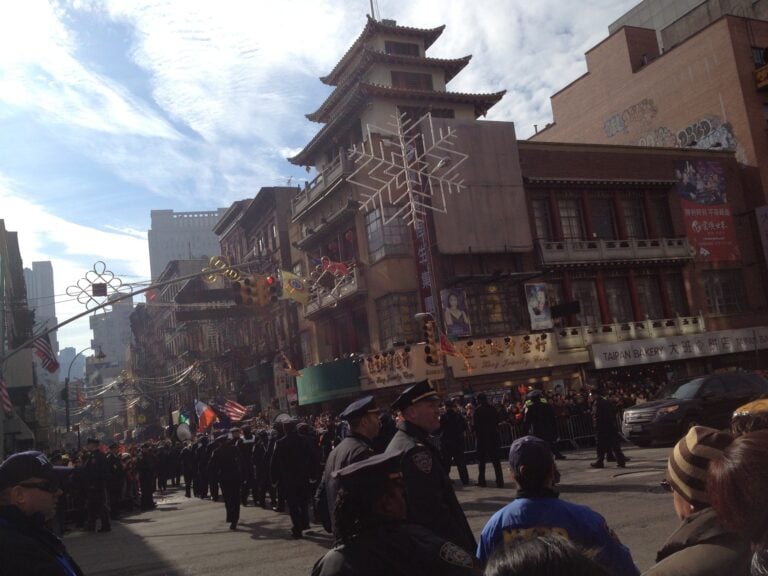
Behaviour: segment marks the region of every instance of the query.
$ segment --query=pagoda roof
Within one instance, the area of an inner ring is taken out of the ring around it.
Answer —
[[[389,54],[366,47],[361,53],[360,60],[352,72],[345,76],[321,106],[315,112],[305,115],[309,120],[317,122],[327,122],[333,109],[343,98],[344,94],[350,85],[361,78],[375,63],[398,64],[413,66],[442,68],[445,72],[445,82],[447,83],[457,75],[471,61],[472,55],[454,59],[446,59]]]
[[[394,35],[410,37],[416,36],[423,38],[425,50],[431,46],[441,35],[445,27],[444,25],[433,29],[424,29],[394,25],[386,21],[377,21],[369,16],[363,31],[329,74],[320,78],[322,82],[332,86],[337,84],[343,72],[363,46],[368,39],[377,34],[384,33]]]
[[[306,166],[311,164],[318,149],[346,123],[351,123],[356,117],[355,112],[361,109],[363,105],[373,97],[409,101],[420,100],[430,103],[440,102],[451,103],[473,104],[476,118],[483,115],[504,96],[506,90],[488,94],[432,91],[434,90],[416,90],[404,88],[394,88],[382,85],[360,82],[348,92],[347,97],[339,106],[343,111],[332,118],[312,139],[298,155],[288,159],[292,164]]]

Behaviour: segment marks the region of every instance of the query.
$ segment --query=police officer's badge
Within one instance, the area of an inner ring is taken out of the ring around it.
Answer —
[[[433,464],[432,456],[429,452],[425,451],[420,451],[413,454],[412,461],[416,468],[420,471],[426,474],[430,474],[432,470]]]
[[[464,550],[458,546],[450,542],[445,542],[440,549],[439,554],[441,559],[453,565],[465,567],[472,567],[474,563],[472,557]]]

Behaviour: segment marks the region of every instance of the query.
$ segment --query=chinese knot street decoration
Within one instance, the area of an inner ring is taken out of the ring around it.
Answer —
[[[132,293],[132,287],[123,283],[121,279],[108,269],[103,261],[97,261],[89,271],[73,285],[66,288],[66,294],[75,299],[89,310],[98,308],[104,304],[104,300],[118,296]],[[105,313],[107,308],[101,308]]]

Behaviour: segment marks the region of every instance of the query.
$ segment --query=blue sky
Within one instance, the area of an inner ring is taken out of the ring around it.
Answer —
[[[253,195],[261,187],[301,182],[308,174],[284,160],[302,148],[320,127],[303,117],[317,108],[331,91],[317,79],[328,72],[362,31],[370,0],[283,0],[276,2],[237,0],[156,0],[88,1],[8,0],[0,4],[0,215],[8,229],[18,231],[25,266],[42,259],[53,261],[59,321],[84,310],[63,294],[99,260],[127,282],[150,278],[146,234],[152,209],[210,210]],[[515,122],[520,138],[551,120],[550,95],[586,71],[583,53],[607,35],[607,26],[636,3],[632,0],[482,0],[378,0],[380,15],[404,25],[427,28],[446,24],[446,31],[429,52],[436,57],[474,56],[469,66],[448,87],[457,91],[509,91],[487,118]],[[91,337],[86,318],[59,331],[60,346],[86,347]]]

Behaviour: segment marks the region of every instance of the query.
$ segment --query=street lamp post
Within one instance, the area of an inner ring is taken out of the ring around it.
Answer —
[[[76,359],[88,350],[93,349],[90,345],[76,353],[68,366],[67,375],[65,379],[64,389],[65,413],[65,424],[67,433],[71,432],[70,419],[70,402],[69,387],[71,372],[71,370]],[[99,346],[96,358],[103,359],[105,355]]]

